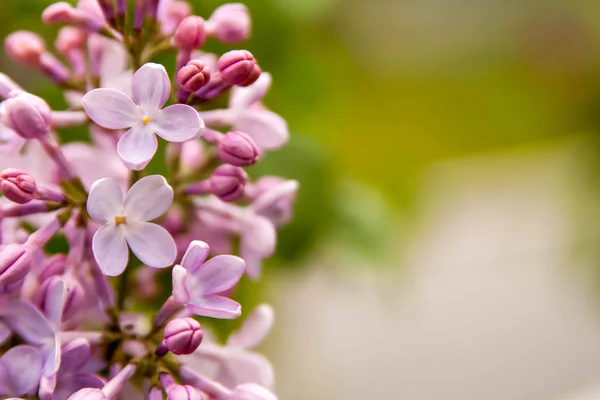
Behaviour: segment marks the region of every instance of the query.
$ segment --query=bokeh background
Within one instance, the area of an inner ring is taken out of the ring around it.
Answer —
[[[288,147],[267,157],[253,172],[275,173],[301,181],[295,221],[280,233],[278,254],[265,267],[265,279],[257,284],[244,282],[239,294],[249,305],[268,300],[277,309],[277,325],[262,349],[275,363],[278,395],[285,400],[323,399],[430,400],[600,400],[600,3],[594,0],[247,0],[254,22],[254,38],[245,45],[275,79],[266,103],[288,120],[293,136]],[[22,0],[0,2],[0,36],[17,29],[32,29],[44,34],[50,46],[57,27],[42,26],[38,15],[50,1]],[[0,69],[59,109],[64,104],[60,93],[43,78],[0,57]],[[197,14],[207,17],[222,0],[190,0]],[[208,50],[227,49],[211,41]]]

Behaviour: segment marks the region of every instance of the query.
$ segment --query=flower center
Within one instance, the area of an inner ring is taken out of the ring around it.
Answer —
[[[153,121],[152,120],[150,117],[146,116],[142,119],[142,122],[144,126],[145,126]]]
[[[115,222],[117,226],[126,223],[126,218],[123,216],[116,216],[115,218]]]

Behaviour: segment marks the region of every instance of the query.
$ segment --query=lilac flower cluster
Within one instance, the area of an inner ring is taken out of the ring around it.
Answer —
[[[219,56],[199,51],[209,37],[230,45],[247,39],[252,28],[247,8],[240,3],[219,6],[207,20],[191,14],[189,3],[179,0],[80,0],[76,7],[66,2],[57,2],[43,10],[43,23],[62,23],[52,53],[41,37],[30,31],[17,31],[5,38],[5,51],[14,62],[39,71],[63,90],[69,110],[53,111],[44,99],[26,91],[6,75],[0,74],[0,215],[0,398],[16,396],[46,400],[119,399],[166,399],[275,400],[273,370],[267,359],[252,350],[267,334],[273,322],[273,310],[267,305],[260,305],[246,317],[241,328],[222,345],[194,317],[234,319],[242,315],[242,306],[230,297],[245,273],[251,280],[260,277],[261,261],[274,253],[277,228],[289,222],[298,182],[269,175],[252,182],[244,169],[287,142],[288,130],[284,120],[261,103],[271,84],[271,75],[262,71],[251,52],[236,49]],[[162,294],[156,278],[162,268],[171,268],[171,282],[160,282],[173,291],[152,314],[133,312]],[[159,53],[176,52],[174,77],[170,77],[164,66],[152,62]],[[160,148],[165,154],[165,176],[145,172]],[[61,128],[83,126],[79,142],[60,143]],[[55,238],[67,240],[68,251],[59,254],[48,244]],[[161,148],[157,137],[170,143]]]

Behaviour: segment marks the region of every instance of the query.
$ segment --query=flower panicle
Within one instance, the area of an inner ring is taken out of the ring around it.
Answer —
[[[289,135],[286,120],[262,104],[272,80],[249,50],[236,48],[219,55],[203,52],[204,44],[215,40],[234,47],[250,38],[252,24],[248,8],[240,3],[222,5],[206,16],[194,15],[185,0],[96,0],[79,0],[76,5],[61,0],[50,5],[40,14],[43,24],[61,24],[54,41],[27,30],[16,31],[5,38],[5,50],[12,62],[41,74],[62,90],[69,109],[58,109],[35,93],[27,92],[12,78],[0,72],[0,268],[0,398],[37,395],[41,399],[113,399],[126,390],[128,398],[173,399],[274,400],[272,364],[253,349],[265,337],[273,322],[273,309],[267,305],[257,307],[223,345],[210,334],[210,319],[235,319],[242,316],[242,305],[236,297],[236,287],[243,278],[259,279],[262,261],[275,252],[277,229],[290,221],[298,182],[273,175],[252,180],[245,170],[285,144]],[[77,127],[77,140],[63,143],[63,129]],[[156,64],[157,55],[172,54],[171,65]],[[152,311],[138,313],[141,304],[163,304]],[[157,156],[162,140],[168,142],[164,156]],[[169,294],[162,291],[165,280],[172,282]]]

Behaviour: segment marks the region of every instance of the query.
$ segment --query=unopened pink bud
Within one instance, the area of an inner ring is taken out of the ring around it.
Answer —
[[[244,192],[244,188],[248,177],[245,171],[241,168],[229,164],[225,164],[216,168],[210,179],[210,186],[211,192],[223,201],[228,202],[237,200]]]
[[[11,284],[19,281],[30,271],[32,260],[30,252],[26,249],[24,245],[18,244],[10,244],[0,251],[0,285]]]
[[[29,31],[16,31],[9,35],[5,39],[5,50],[7,54],[12,60],[21,65],[32,67],[36,67],[39,65],[41,56],[45,51],[45,45],[43,39],[38,35]]]
[[[60,29],[58,33],[57,38],[55,42],[55,47],[59,53],[67,57],[69,53],[74,50],[79,50],[83,47],[86,36],[83,30],[79,28],[70,26],[65,26]]]
[[[219,59],[217,65],[223,80],[232,85],[241,85],[246,86],[254,82],[260,75],[261,71],[256,62],[252,54],[246,50],[233,50],[222,55]]]
[[[175,385],[170,386],[167,392],[167,400],[203,400],[207,398],[205,395],[201,394],[193,387],[189,385],[179,385],[175,384]]]
[[[192,354],[198,347],[202,341],[203,337],[203,334],[200,323],[191,318],[178,318],[170,321],[166,326],[164,332],[164,344],[169,351],[176,355]]]
[[[35,198],[36,190],[36,183],[33,177],[32,177],[26,172],[15,169],[7,169],[0,173],[0,189],[6,198],[16,203],[21,204],[27,203]]]
[[[251,21],[247,7],[243,4],[239,3],[233,3],[220,6],[216,9],[208,20],[207,29],[210,35],[215,37],[224,43],[233,44],[248,39],[251,32]]]
[[[203,64],[200,60],[191,60],[177,72],[177,78],[181,87],[188,92],[195,92],[204,86],[210,79],[210,71],[208,67]]]
[[[26,139],[40,138],[47,134],[50,130],[51,124],[51,110],[47,103],[42,99],[34,95],[23,92],[4,101],[5,111],[3,116],[5,123],[11,127],[18,135]]]
[[[204,43],[206,39],[206,33],[204,27],[204,19],[198,16],[188,16],[182,20],[175,31],[173,38],[173,43],[176,47],[190,51],[201,47]]]
[[[241,167],[253,165],[258,161],[259,154],[259,150],[253,139],[245,133],[238,131],[231,131],[224,136],[219,146],[219,155],[222,160],[229,164]]]

